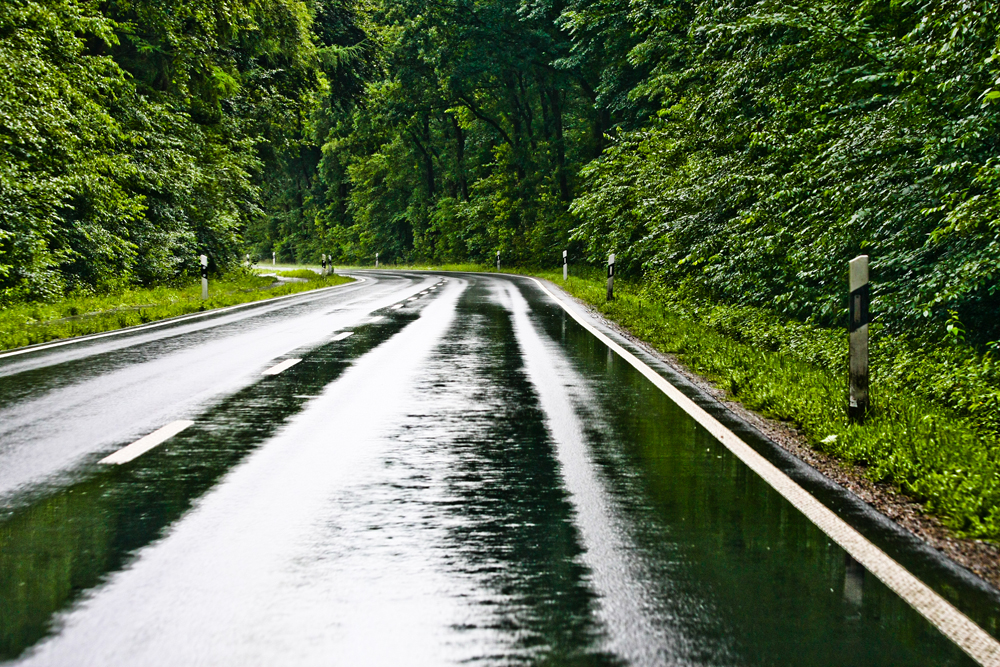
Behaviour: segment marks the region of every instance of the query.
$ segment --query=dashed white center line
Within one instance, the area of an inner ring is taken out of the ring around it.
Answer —
[[[164,442],[194,424],[193,420],[179,420],[170,423],[111,454],[98,462],[102,464],[121,464],[129,462]]]
[[[418,300],[418,297],[414,297],[407,299],[408,303],[410,301],[414,301]]]
[[[272,376],[278,374],[302,361],[301,359],[288,359],[262,372],[263,375]]]
[[[402,308],[404,304],[397,304],[393,306],[390,308],[394,310]]]
[[[334,342],[338,341],[343,340],[351,336],[355,332],[351,331],[345,331],[333,337],[332,340]]]

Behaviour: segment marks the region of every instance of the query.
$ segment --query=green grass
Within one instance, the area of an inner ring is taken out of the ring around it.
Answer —
[[[160,287],[129,290],[117,294],[98,296],[76,296],[53,302],[22,304],[0,309],[0,351],[60,339],[109,331],[177,316],[276,297],[349,282],[351,278],[337,275],[322,277],[309,270],[313,278],[306,282],[292,282],[276,285],[273,278],[240,273],[209,280],[209,300],[202,301],[200,279],[178,287]]]
[[[571,278],[564,284],[560,272],[535,274],[550,279],[657,349],[677,356],[690,369],[714,381],[747,408],[798,426],[815,448],[862,468],[873,481],[892,484],[926,504],[926,509],[961,536],[998,540],[1000,536],[1000,477],[997,400],[1000,395],[1000,382],[992,358],[959,346],[922,347],[912,342],[886,338],[874,330],[872,344],[872,409],[864,426],[849,424],[846,414],[847,356],[846,333],[783,320],[766,310],[706,303],[651,284],[636,285],[616,280],[616,300],[607,303],[604,278]]]

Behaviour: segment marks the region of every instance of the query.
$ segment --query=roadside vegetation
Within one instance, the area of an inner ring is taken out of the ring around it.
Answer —
[[[244,271],[237,271],[209,281],[209,299],[201,300],[201,280],[186,283],[177,287],[161,287],[128,290],[103,296],[78,296],[55,301],[25,304],[0,310],[0,349],[10,349],[64,338],[104,332],[192,313],[277,297],[350,282],[351,278],[339,275],[322,276],[310,270],[297,270],[289,277],[305,277],[307,282],[279,282],[273,277],[254,275]]]
[[[652,281],[638,284],[616,279],[614,300],[607,303],[604,277],[572,277],[564,284],[559,272],[537,274],[555,282],[639,338],[676,357],[691,370],[711,380],[746,407],[799,428],[814,448],[864,468],[864,474],[874,481],[893,484],[926,505],[926,509],[961,536],[998,540],[1000,533],[1000,371],[991,354],[979,355],[963,344],[946,345],[930,350],[914,341],[893,336],[877,326],[872,331],[872,405],[867,422],[859,427],[847,420],[847,333],[785,319],[765,309],[714,303]]]

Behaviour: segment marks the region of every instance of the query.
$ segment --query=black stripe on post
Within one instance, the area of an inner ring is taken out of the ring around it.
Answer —
[[[614,300],[613,286],[614,276],[615,253],[609,254],[608,267],[607,289],[606,300],[608,301]]]
[[[865,283],[864,285],[850,292],[849,317],[849,333],[853,333],[869,323],[869,283]]]

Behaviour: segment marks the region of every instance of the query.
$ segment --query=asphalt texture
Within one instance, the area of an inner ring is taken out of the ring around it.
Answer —
[[[969,665],[973,661],[846,554],[671,401],[574,320],[530,279],[495,275],[363,271],[359,282],[271,303],[0,357],[0,660],[20,665],[628,665]],[[907,539],[729,417],[752,444],[996,636],[999,608],[993,593]],[[146,440],[119,464],[100,461],[171,424],[170,438]]]

